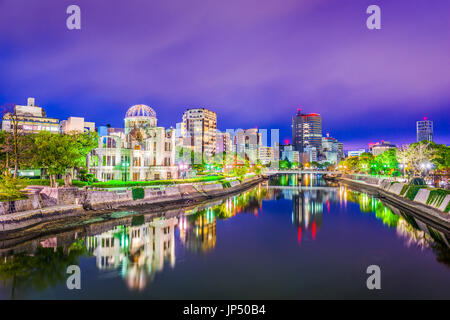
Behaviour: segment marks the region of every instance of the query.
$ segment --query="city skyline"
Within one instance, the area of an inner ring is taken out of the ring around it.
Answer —
[[[157,110],[162,125],[167,127],[181,121],[181,116],[186,108],[205,107],[217,113],[220,128],[279,128],[281,141],[291,137],[290,119],[297,109],[321,114],[323,118],[323,134],[329,133],[344,143],[346,149],[367,148],[368,143],[384,140],[402,144],[415,141],[415,123],[425,116],[434,121],[435,142],[448,143],[450,136],[448,111],[450,102],[447,52],[450,48],[447,15],[450,5],[447,1],[416,1],[414,7],[407,1],[378,1],[382,11],[382,29],[368,31],[366,24],[368,1],[332,3],[328,1],[268,1],[255,7],[252,1],[232,1],[225,4],[196,1],[189,4],[175,0],[168,3],[149,3],[145,1],[118,2],[102,1],[79,3],[82,16],[81,30],[67,30],[66,25],[68,1],[55,2],[46,0],[35,3],[19,0],[1,2],[0,10],[8,13],[0,23],[1,60],[0,103],[22,103],[26,97],[34,96],[50,115],[63,119],[72,116],[82,116],[99,124],[121,125],[122,114],[129,106],[141,103],[149,105]]]
[[[256,125],[256,126],[248,128],[237,127],[224,129],[219,126],[220,122],[218,119],[217,128],[218,132],[225,133],[229,130],[246,130],[255,128],[258,129],[264,129],[270,132],[274,129],[278,129],[280,133],[284,138],[279,140],[280,145],[293,145],[293,140],[292,131],[290,132],[291,136],[289,138],[289,133],[285,133],[281,128],[261,128]],[[366,149],[368,152],[372,145],[379,143],[383,143],[388,140],[382,139],[378,139],[380,140],[368,142],[365,144],[349,144],[344,141],[340,140],[340,142],[344,143],[344,152],[353,151],[357,149]],[[111,125],[111,127],[124,128],[123,119],[121,124],[114,126],[109,123],[102,123],[95,120],[90,124],[96,126],[96,131],[98,127],[104,127]],[[190,110],[204,109],[212,111],[213,113],[217,112],[204,107],[192,108],[194,107],[187,107],[181,116],[182,119],[184,114]],[[177,121],[171,124],[167,126],[171,128],[176,128],[183,125],[183,118],[182,121]],[[12,106],[22,106],[18,103],[16,104],[12,103],[8,103],[2,106],[6,107],[5,110],[10,110]],[[77,119],[91,120],[93,119],[87,119],[82,115],[68,115],[68,119],[75,117],[81,117]],[[330,131],[325,131],[322,127],[322,137],[326,137],[330,136]],[[62,128],[68,120],[65,120],[61,118],[59,124]],[[426,117],[422,120],[415,121],[416,123],[425,121],[434,122]],[[45,111],[47,107],[37,104],[36,105]],[[301,109],[299,107],[293,117],[299,114]],[[436,142],[439,144],[440,142],[435,140],[434,135],[430,141]],[[59,117],[50,115],[46,117],[59,119]],[[317,113],[310,113],[313,115],[321,117],[323,116]],[[28,97],[27,100],[33,99],[32,100],[34,104],[35,97]],[[416,142],[418,141],[407,141],[406,144]],[[292,130],[292,123],[289,129]],[[268,140],[268,146],[270,146],[270,142]],[[448,143],[440,143],[444,145]]]
[[[0,0],[0,300],[146,300],[151,313],[157,311],[170,319],[258,317],[271,318],[298,311],[301,300],[382,300],[450,299],[450,58],[450,0],[234,0],[222,1],[200,0]]]

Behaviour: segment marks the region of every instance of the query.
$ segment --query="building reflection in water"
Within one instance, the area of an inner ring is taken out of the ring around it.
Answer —
[[[320,177],[309,174],[301,175],[280,175],[270,181],[268,198],[279,200],[283,199],[292,200],[292,224],[298,228],[298,241],[300,242],[306,239],[317,239],[317,235],[323,224],[323,212],[331,213],[331,206],[334,202],[342,208],[347,208],[347,203],[357,203],[361,212],[372,214],[385,225],[390,228],[395,228],[398,236],[404,239],[407,246],[417,246],[423,249],[438,243],[443,244],[446,248],[450,247],[448,238],[442,233],[412,216],[396,208],[386,205],[379,199],[366,193],[353,190],[342,185],[335,187],[328,187]]]
[[[152,280],[156,272],[163,270],[166,260],[173,268],[175,264],[174,230],[178,220],[175,218],[157,220],[137,226],[117,226],[111,230],[98,235],[87,237],[85,241],[87,249],[96,257],[96,264],[99,269],[103,270],[120,269],[121,276],[126,279],[127,284],[130,289],[136,289],[141,290],[145,288],[148,282]]]
[[[338,193],[336,188],[325,188],[314,190],[292,188],[292,189],[279,190],[273,189],[274,198],[292,200],[292,214],[291,216],[292,224],[298,228],[298,241],[300,242],[306,238],[316,240],[317,234],[323,223],[323,211],[330,212],[330,203],[337,202]],[[308,178],[306,182],[312,181]]]
[[[188,250],[198,252],[207,252],[213,249],[216,243],[216,220],[212,208],[208,208],[199,214],[192,216],[184,216],[180,217],[180,223],[179,227],[180,231],[180,240]]]
[[[258,216],[258,212],[262,211],[262,199],[267,196],[267,188],[260,185],[251,190],[226,199],[215,204],[209,204],[208,207],[198,207],[192,210],[186,211],[184,216],[179,217],[180,240],[188,250],[192,251],[205,253],[212,250],[216,244],[216,223],[217,219],[228,219],[238,214],[249,213]]]
[[[287,199],[292,201],[292,224],[296,227],[298,242],[319,238],[323,224],[327,223],[326,216],[333,214],[333,209],[347,207],[347,203],[357,203],[362,213],[372,215],[387,227],[396,229],[396,233],[404,240],[407,246],[430,247],[436,254],[438,261],[450,266],[449,239],[441,232],[400,210],[386,205],[379,199],[363,192],[358,192],[342,186],[329,188],[322,185],[303,188],[289,186],[280,188],[266,183],[241,194],[213,203],[209,203],[181,213],[167,214],[167,218],[161,217],[149,222],[138,225],[138,218],[128,226],[120,225],[112,228],[113,220],[104,223],[94,224],[90,228],[64,232],[45,238],[38,238],[0,252],[0,281],[10,284],[12,298],[16,291],[31,284],[37,284],[40,288],[66,281],[66,265],[79,264],[78,259],[88,252],[95,257],[97,266],[100,270],[118,272],[125,280],[131,290],[142,290],[152,282],[156,273],[166,268],[175,266],[175,229],[178,225],[181,244],[189,251],[205,253],[214,249],[217,241],[216,220],[232,218],[238,214],[248,214],[258,217],[262,212],[263,200]],[[307,183],[310,178],[300,181],[295,176],[287,183]]]

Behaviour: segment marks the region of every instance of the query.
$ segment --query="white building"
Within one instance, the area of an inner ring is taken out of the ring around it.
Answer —
[[[317,162],[318,158],[318,153],[316,147],[314,147],[310,145],[304,147],[304,151],[305,152],[301,153],[301,162],[302,164],[314,162]]]
[[[95,123],[93,122],[86,122],[84,118],[82,117],[70,117],[66,120],[62,120],[61,123],[61,130],[64,134],[72,132],[80,133],[87,132],[94,132],[95,130]]]
[[[274,148],[266,146],[260,146],[259,149],[259,159],[262,165],[267,165],[275,161],[279,160],[279,157],[277,156]]]
[[[360,150],[356,150],[348,151],[348,157],[358,156],[358,158],[361,154],[366,152],[366,150],[364,149],[358,149]]]
[[[232,152],[233,148],[230,132],[223,132],[217,131],[216,138],[216,154],[227,152]]]
[[[167,129],[157,126],[157,120],[155,111],[151,108],[142,104],[131,107],[127,112],[125,116],[125,128],[124,132],[110,130],[108,135],[99,136],[99,146],[91,152],[88,159],[89,172],[95,174],[96,178],[102,181],[115,180],[129,181],[127,180],[138,181],[166,179],[179,178],[179,173],[178,168],[175,164],[175,129],[171,128]]]
[[[371,153],[375,156],[381,154],[390,149],[395,149],[396,147],[396,146],[387,141],[384,141],[380,142],[382,143],[378,142],[374,144],[369,144],[369,149]]]
[[[281,147],[281,155],[280,160],[286,160],[286,158],[289,162],[293,163],[297,162],[298,164],[300,161],[300,153],[297,151],[295,151],[292,145],[285,145]]]
[[[233,146],[233,153],[235,153],[240,161],[244,160],[248,160],[251,164],[255,164],[258,159],[260,154],[259,149],[263,146],[262,135],[257,128],[253,128],[245,130],[239,129],[234,132],[231,137]]]
[[[339,143],[337,139],[330,137],[327,133],[327,136],[322,138],[322,153],[325,157],[324,163],[325,161],[328,162],[335,164],[339,163],[340,159]]]
[[[188,109],[184,112],[182,120],[181,131],[182,142],[183,146],[189,148],[195,152],[195,153],[202,154],[204,158],[209,159],[216,151],[216,141],[217,119],[216,113],[205,108],[198,108],[194,109]]]
[[[60,124],[58,119],[54,118],[48,118],[43,108],[35,105],[35,98],[28,98],[26,106],[19,105],[15,105],[13,113],[9,112],[4,115],[2,121],[2,130],[11,132],[16,124],[19,132],[27,134],[28,133],[37,133],[41,131],[47,131],[56,133],[60,132]]]

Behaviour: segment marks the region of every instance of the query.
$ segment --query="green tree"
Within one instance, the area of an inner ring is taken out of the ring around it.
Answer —
[[[69,135],[56,134],[43,131],[35,135],[34,139],[35,155],[34,162],[35,166],[42,168],[46,168],[50,177],[50,183],[51,187],[55,187],[56,183],[56,175],[65,175],[65,185],[71,185],[72,172],[70,170],[86,166],[86,157],[90,151],[98,145],[98,137],[96,133],[84,133]]]
[[[366,152],[365,152],[361,154],[358,159],[358,168],[360,172],[368,173],[371,169],[372,162],[374,161],[374,157],[373,154]]]
[[[436,169],[441,170],[448,170],[450,167],[450,147],[447,146],[443,144],[437,144],[433,142],[430,143],[430,147],[432,150],[433,154],[432,159],[433,157],[432,162]]]
[[[398,162],[396,154],[396,149],[389,149],[375,157],[373,164],[375,164],[377,169],[378,169],[378,173],[381,173],[389,175],[393,175],[395,173],[394,172],[398,171]]]

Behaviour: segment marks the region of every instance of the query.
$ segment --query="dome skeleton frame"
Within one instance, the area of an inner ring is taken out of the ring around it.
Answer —
[[[151,117],[156,118],[156,112],[150,107],[146,105],[140,104],[139,105],[135,105],[129,108],[126,113],[125,118],[148,117]]]

